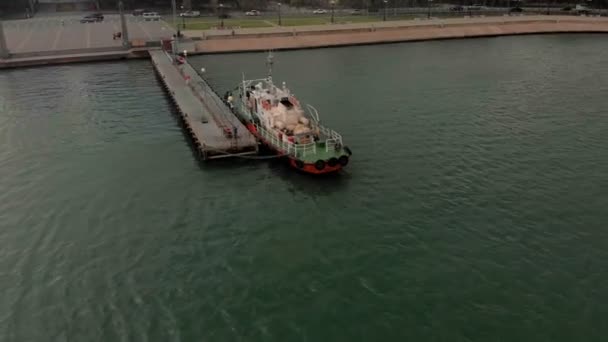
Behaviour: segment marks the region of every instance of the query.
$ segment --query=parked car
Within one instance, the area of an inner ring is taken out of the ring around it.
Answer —
[[[227,13],[222,13],[217,16],[222,19],[227,19],[231,17],[231,15]]]
[[[353,15],[361,15],[364,13],[359,9],[355,9],[351,11],[350,14]]]
[[[313,14],[326,14],[327,12],[327,10],[321,9],[317,9],[313,11]]]
[[[509,9],[509,12],[514,13],[520,13],[524,11],[523,8],[519,7],[514,7]]]
[[[103,14],[99,13],[95,13],[86,16],[81,19],[80,22],[83,23],[101,22],[105,19],[104,18]]]
[[[259,16],[262,14],[257,10],[250,10],[252,11],[248,11],[244,14],[247,16]]]
[[[181,17],[198,17],[200,16],[200,12],[199,11],[195,11],[189,10],[184,12],[183,12],[178,15]]]
[[[575,9],[578,14],[582,14],[586,15],[590,14],[591,11],[590,8],[584,5],[577,5],[576,4]]]
[[[149,12],[145,9],[135,9],[134,11],[133,9],[132,15],[135,16],[142,16],[144,13]]]
[[[568,6],[565,7],[560,10],[565,11],[571,11],[572,9],[572,7]]]
[[[450,11],[455,11],[459,12],[464,10],[464,7],[459,5],[451,7],[450,6]]]
[[[157,12],[147,12],[142,14],[142,16],[145,21],[158,21],[162,18],[161,17]]]

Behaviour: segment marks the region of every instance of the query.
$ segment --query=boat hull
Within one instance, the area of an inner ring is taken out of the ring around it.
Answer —
[[[327,164],[326,163],[322,169],[318,169],[314,163],[306,163],[302,161],[292,157],[288,157],[290,166],[297,170],[308,174],[312,174],[317,175],[335,173],[341,170],[343,166],[339,163],[333,166]],[[250,123],[247,123],[246,126],[249,131],[263,144],[269,149],[278,155],[285,154],[285,152],[277,148],[264,139],[264,137],[260,135],[254,125]]]

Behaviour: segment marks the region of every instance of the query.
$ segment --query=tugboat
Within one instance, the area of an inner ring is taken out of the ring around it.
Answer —
[[[337,172],[347,165],[352,154],[351,150],[343,144],[342,137],[339,133],[320,124],[318,111],[311,105],[302,106],[293,93],[289,90],[284,81],[281,88],[274,85],[272,75],[273,56],[270,52],[267,63],[269,67],[268,77],[263,79],[245,80],[244,76],[241,84],[237,87],[238,97],[235,105],[232,93],[226,93],[225,99],[236,115],[252,134],[263,144],[277,154],[287,157],[291,166],[303,172],[311,174],[324,174]]]

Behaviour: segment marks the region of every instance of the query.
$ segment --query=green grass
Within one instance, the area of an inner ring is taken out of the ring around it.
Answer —
[[[224,26],[227,28],[235,27],[246,28],[271,27],[272,25],[267,22],[263,20],[257,19],[224,19]],[[195,18],[186,21],[186,30],[205,30],[218,27],[220,26],[220,20],[203,20]],[[178,23],[180,28],[182,28],[182,24],[181,19]]]
[[[295,18],[289,17],[287,18],[282,18],[282,26],[296,26],[317,25],[321,25],[329,23],[329,18],[319,17],[299,17]],[[273,20],[273,23],[278,23],[278,20]]]
[[[278,22],[277,18],[246,18],[242,19],[224,19],[224,26],[227,28],[256,28],[278,26]],[[324,16],[304,17],[286,17],[282,18],[282,27],[288,27],[314,25],[331,25],[331,16],[325,14]],[[205,30],[220,27],[220,20],[215,18],[186,18],[186,30]],[[338,16],[334,17],[334,24],[340,24],[355,23],[378,22],[382,21],[382,16],[374,15],[376,16]],[[402,16],[390,16],[386,19],[390,21],[398,20],[413,19],[417,15],[404,15]],[[182,21],[180,17],[177,23],[182,29]]]
[[[331,17],[300,17],[296,18],[282,18],[282,26],[295,26],[318,25],[322,25],[331,24]],[[334,17],[334,24],[357,23],[368,22],[372,22],[381,20],[381,18],[374,16],[346,16],[342,17]],[[273,23],[278,25],[278,20],[274,19],[276,20],[272,20]]]

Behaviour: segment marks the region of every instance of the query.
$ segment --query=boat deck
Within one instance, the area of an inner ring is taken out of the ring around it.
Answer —
[[[163,51],[158,50],[149,52],[155,68],[168,92],[175,103],[187,133],[192,139],[198,151],[204,159],[212,159],[257,153],[257,142],[255,138],[238,120],[213,90],[188,63],[178,65],[174,63],[169,55]]]

